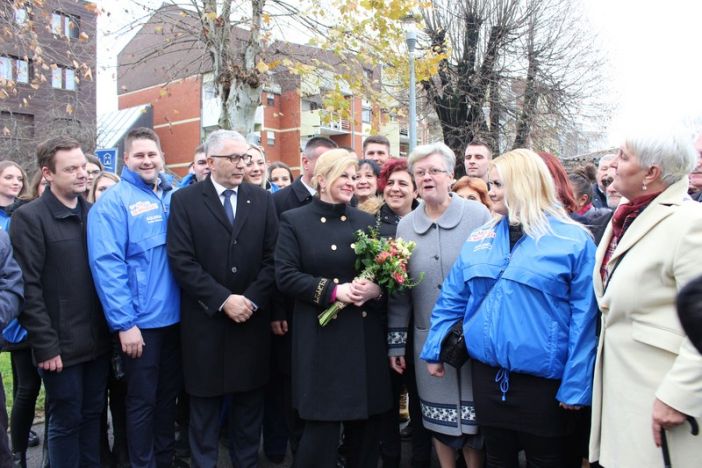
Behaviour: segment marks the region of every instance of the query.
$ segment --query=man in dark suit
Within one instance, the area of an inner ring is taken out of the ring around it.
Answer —
[[[269,302],[274,282],[273,252],[277,234],[277,218],[271,194],[249,183],[242,185],[249,146],[239,133],[226,130],[217,130],[208,137],[205,148],[211,173],[207,179],[174,193],[168,225],[168,254],[175,278],[182,288],[181,307],[181,336],[185,385],[190,401],[190,418],[189,435],[193,467],[211,467],[217,464],[220,409],[225,396],[230,396],[229,430],[233,435],[232,462],[235,467],[248,468],[257,466],[259,441],[263,409],[263,388],[269,378],[270,328]]]
[[[280,190],[274,194],[274,199],[276,210],[279,215],[286,211],[302,206],[310,202],[315,191],[311,186],[311,182],[318,157],[323,153],[339,146],[332,140],[325,137],[314,137],[307,142],[301,156],[301,170],[302,174],[290,185]]]

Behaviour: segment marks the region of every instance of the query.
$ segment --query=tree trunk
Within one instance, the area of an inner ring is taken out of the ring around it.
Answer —
[[[532,27],[530,27],[528,43],[528,65],[522,109],[519,116],[513,148],[527,147],[531,134],[532,126],[537,112],[538,96],[537,84],[538,62],[538,55],[535,51],[534,44],[534,30],[532,21]]]

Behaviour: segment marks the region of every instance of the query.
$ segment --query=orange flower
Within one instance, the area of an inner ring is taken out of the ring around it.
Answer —
[[[376,263],[381,264],[385,263],[390,257],[391,255],[390,253],[386,251],[382,251],[377,255],[375,259]]]

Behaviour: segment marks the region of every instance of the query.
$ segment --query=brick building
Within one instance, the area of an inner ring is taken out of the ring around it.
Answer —
[[[0,159],[13,159],[32,169],[34,165],[34,148],[39,141],[57,134],[69,134],[80,139],[88,151],[95,147],[96,89],[93,79],[96,60],[96,4],[79,0],[46,0],[42,2],[27,1],[21,8],[5,1],[0,6],[0,25],[3,35],[0,45]]]
[[[182,39],[183,31],[197,31],[197,19],[175,7],[161,7],[144,25],[118,55],[118,108],[123,109],[139,105],[150,104],[153,109],[153,127],[160,136],[168,168],[179,174],[184,174],[192,158],[194,148],[212,131],[216,129],[219,116],[219,102],[216,96],[209,56],[198,41],[175,40],[174,36]],[[338,85],[330,75],[296,76],[279,66],[271,72],[261,94],[261,103],[256,116],[256,135],[265,151],[269,161],[282,161],[296,169],[299,165],[300,148],[308,138],[318,135],[328,136],[340,145],[353,148],[360,154],[363,140],[375,128],[390,138],[392,154],[401,154],[408,141],[398,122],[392,121],[375,108],[341,84],[342,91],[349,102],[350,114],[346,119],[328,113],[321,107],[325,91]],[[303,61],[324,60],[333,65],[333,60],[340,60],[331,54],[315,48],[276,41],[268,48],[270,53]],[[245,40],[246,32],[235,28],[231,40]],[[361,70],[366,73],[373,74],[379,79],[380,70]]]

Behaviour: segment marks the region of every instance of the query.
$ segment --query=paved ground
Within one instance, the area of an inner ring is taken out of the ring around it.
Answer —
[[[38,468],[41,466],[42,450],[42,445],[38,447],[30,448],[27,454],[27,466],[30,468]],[[261,453],[259,464],[259,468],[290,468],[292,464],[292,456],[288,453],[285,461],[281,464],[274,464],[267,460],[265,456]],[[228,456],[227,450],[224,446],[220,446],[219,460],[217,464],[218,468],[231,468],[232,466]],[[410,449],[408,441],[403,441],[402,449],[403,451],[403,456],[402,468],[409,468]],[[43,442],[44,438],[44,424],[36,424],[33,428]],[[438,464],[435,460],[431,468],[438,468]]]

